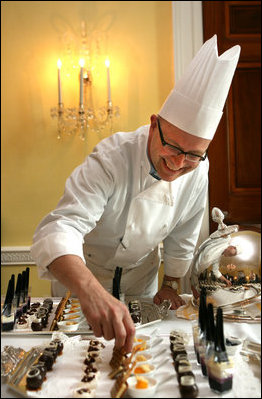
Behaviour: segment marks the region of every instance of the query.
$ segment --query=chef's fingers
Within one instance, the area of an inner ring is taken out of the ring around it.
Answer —
[[[119,319],[119,318],[114,320],[115,342],[115,347],[117,348],[121,348],[123,347],[127,353],[131,352],[134,340],[135,332],[135,327],[131,317],[127,309],[126,309],[123,314],[123,318]]]
[[[111,320],[104,320],[102,326],[103,336],[106,340],[110,340],[114,338],[115,336],[114,328]]]
[[[161,299],[158,294],[156,294],[153,299],[153,302],[158,305],[161,303]]]
[[[126,318],[122,320],[125,327],[126,333],[126,337],[124,347],[127,353],[130,353],[132,350],[133,345],[136,331],[134,323],[130,315],[129,310]]]
[[[94,323],[90,325],[92,326],[91,327],[95,336],[98,337],[102,337],[103,335],[103,330],[101,325],[99,324],[101,323]]]
[[[185,302],[181,297],[177,295],[177,297],[176,295],[174,299],[173,297],[171,309],[174,310],[178,309],[181,306],[185,304]]]

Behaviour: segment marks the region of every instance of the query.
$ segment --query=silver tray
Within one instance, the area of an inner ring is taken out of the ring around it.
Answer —
[[[257,300],[261,295],[261,288],[257,287],[253,285],[247,285],[254,290],[254,295],[249,298],[229,304],[219,305],[223,310],[223,318],[228,321],[238,322],[259,323],[261,322],[261,315],[253,317],[246,313],[247,307],[248,306],[257,302]],[[191,302],[194,308],[198,308],[199,307],[196,299],[192,295]],[[217,306],[212,301],[214,308],[215,313],[218,306]],[[207,294],[207,299],[209,296]]]

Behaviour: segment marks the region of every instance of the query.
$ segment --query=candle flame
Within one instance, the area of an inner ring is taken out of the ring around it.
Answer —
[[[105,60],[105,64],[108,69],[110,65],[110,62],[108,58]]]
[[[57,63],[57,67],[60,69],[62,65],[62,63],[60,59],[58,59]]]
[[[84,59],[81,58],[79,61],[80,68],[81,67],[83,67],[85,63]]]

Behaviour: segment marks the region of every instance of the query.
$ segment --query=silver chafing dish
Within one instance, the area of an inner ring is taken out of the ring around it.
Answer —
[[[261,233],[249,230],[239,230],[239,225],[228,225],[224,224],[224,215],[219,208],[212,208],[212,220],[219,224],[217,230],[208,237],[199,247],[194,256],[191,271],[191,284],[193,295],[192,301],[194,306],[198,307],[198,299],[201,289],[205,289],[207,293],[207,302],[212,302],[215,309],[219,306],[223,307],[224,317],[229,320],[242,322],[256,322],[261,321]]]

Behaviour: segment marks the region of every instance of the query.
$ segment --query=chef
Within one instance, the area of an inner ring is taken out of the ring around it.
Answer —
[[[219,123],[240,53],[240,46],[234,46],[219,57],[217,53],[217,39],[216,34],[204,44],[191,62],[183,77],[179,80],[158,113],[150,116],[150,125],[140,127],[134,132],[119,132],[101,141],[81,165],[76,168],[66,182],[64,194],[55,209],[42,220],[35,232],[31,252],[38,267],[40,278],[52,280],[52,295],[61,296],[68,289],[79,298],[83,312],[95,335],[110,340],[114,338],[116,347],[123,347],[129,352],[132,347],[135,329],[127,307],[110,293],[113,278],[116,267],[122,267],[121,292],[127,296],[152,297],[157,304],[169,298],[175,310],[184,303],[177,291],[179,279],[185,275],[191,263],[205,208],[208,188],[208,165],[207,150]],[[160,254],[159,245],[163,241],[164,277],[162,287],[158,290],[158,271],[160,264]]]

